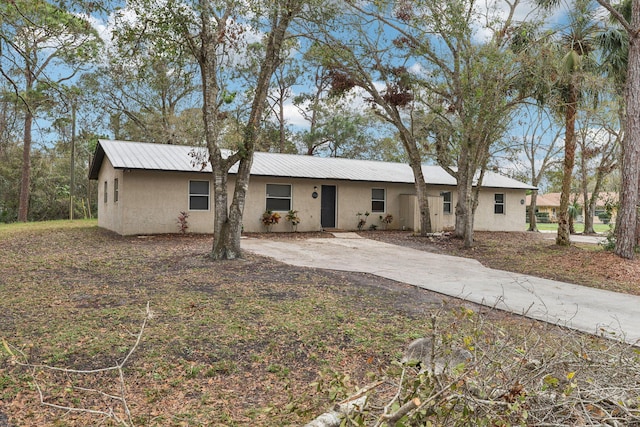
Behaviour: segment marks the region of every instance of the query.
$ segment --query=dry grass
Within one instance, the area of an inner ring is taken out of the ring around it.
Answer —
[[[300,425],[324,411],[332,402],[368,382],[373,377],[385,374],[391,362],[400,358],[403,348],[413,339],[430,333],[430,314],[436,312],[454,340],[468,335],[464,328],[477,326],[461,321],[459,313],[473,312],[515,341],[521,333],[535,334],[537,343],[554,342],[567,333],[563,329],[493,311],[366,274],[344,273],[292,267],[252,255],[234,262],[210,262],[205,256],[211,244],[210,236],[186,236],[120,237],[87,223],[72,227],[62,222],[14,231],[10,227],[0,230],[0,332],[16,352],[23,352],[29,362],[82,369],[112,366],[120,360],[132,345],[148,301],[155,315],[148,325],[139,348],[125,369],[126,393],[136,426],[243,426]],[[45,397],[54,402],[104,410],[110,403],[101,397],[83,395],[78,385],[111,391],[116,379],[105,375],[94,378],[62,376],[16,366],[6,351],[0,350],[0,426],[80,426],[100,424],[102,418],[41,407],[34,387],[34,379],[45,386]],[[398,235],[407,245],[428,246],[426,242]],[[433,250],[455,249],[455,241]],[[486,242],[486,253],[492,253],[494,243]],[[589,337],[594,346],[600,341]]]

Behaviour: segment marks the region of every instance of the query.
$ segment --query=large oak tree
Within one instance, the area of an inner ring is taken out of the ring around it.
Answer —
[[[194,157],[203,164],[208,161],[213,169],[214,211],[214,239],[211,254],[212,259],[233,259],[241,256],[240,240],[244,207],[254,152],[259,143],[267,99],[274,75],[289,54],[292,24],[303,15],[310,20],[309,15],[328,13],[311,1],[287,0],[262,1],[200,0],[179,3],[171,1],[160,3],[149,0],[136,0],[128,3],[137,16],[125,32],[136,33],[141,41],[150,44],[161,42],[165,49],[185,48],[199,67],[202,91],[202,112],[206,145],[206,158]],[[239,92],[247,108],[233,119],[241,126],[241,136],[233,150],[223,150],[226,122],[230,117],[228,106]],[[230,198],[227,189],[230,168],[237,164],[233,193]]]
[[[420,168],[424,147],[429,149],[443,168],[456,179],[458,200],[456,207],[456,235],[463,237],[465,246],[473,245],[473,220],[484,171],[488,164],[492,146],[504,137],[511,121],[514,109],[530,95],[527,77],[531,55],[516,42],[535,24],[524,25],[513,18],[521,2],[504,2],[507,14],[499,19],[490,12],[481,12],[474,1],[457,0],[444,3],[425,1],[383,1],[368,3],[353,2],[354,17],[349,27],[350,34],[347,41],[336,36],[329,44],[332,50],[341,45],[343,54],[334,56],[327,61],[343,74],[342,81],[365,89],[385,118],[397,128],[415,175],[423,222],[429,207],[420,195],[426,192]],[[415,127],[415,123],[420,123],[420,130]],[[381,24],[384,30],[376,30]],[[412,121],[419,115],[421,120]]]

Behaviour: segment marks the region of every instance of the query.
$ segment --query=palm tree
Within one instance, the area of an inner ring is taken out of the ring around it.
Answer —
[[[562,186],[560,204],[558,216],[558,232],[555,244],[566,246],[570,244],[570,220],[569,211],[572,179],[575,162],[576,144],[575,127],[579,103],[585,92],[583,83],[587,73],[595,68],[594,52],[596,48],[596,37],[599,29],[594,19],[594,12],[589,6],[589,2],[584,0],[577,0],[574,8],[570,14],[570,20],[567,32],[562,35],[558,43],[558,47],[562,55],[562,59],[555,88],[558,94],[559,102],[559,109],[563,116],[565,132],[565,139]]]
[[[640,90],[640,1],[624,0],[616,6],[612,5],[609,0],[596,0],[600,5],[610,12],[613,21],[619,24],[620,28],[619,33],[611,33],[617,38],[609,38],[613,63],[619,65],[611,70],[617,72],[617,78],[623,83],[620,87],[625,87],[625,116],[624,137],[622,141],[621,179],[621,186],[619,206],[616,223],[616,242],[615,253],[622,258],[632,259],[635,255],[635,247],[638,243],[640,235],[637,207],[639,199],[640,182],[640,100],[637,95]]]
[[[640,189],[640,151],[638,147],[638,106],[638,102],[632,102],[637,96],[637,84],[638,68],[638,31],[631,28],[632,15],[636,14],[635,25],[640,21],[640,10],[637,4],[634,9],[632,0],[624,0],[616,5],[604,4],[598,0],[611,14],[610,22],[617,25],[612,26],[600,36],[599,41],[603,51],[603,62],[607,74],[614,82],[621,96],[626,95],[626,104],[620,106],[620,117],[626,117],[622,141],[622,162],[621,171],[622,178],[618,212],[616,219],[615,234],[616,240],[615,253],[619,256],[630,259],[634,257],[636,246],[640,237],[640,220],[638,219],[636,206],[640,197],[639,193]],[[636,39],[633,52],[631,39]],[[636,63],[635,67],[629,65],[631,60]]]
[[[575,200],[569,205],[568,211],[569,229],[571,234],[575,234],[575,229],[574,227],[575,221],[579,216],[582,211],[582,206],[577,202],[579,201]]]

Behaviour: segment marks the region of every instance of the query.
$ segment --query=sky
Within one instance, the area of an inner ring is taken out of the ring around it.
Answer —
[[[293,87],[292,97],[286,102],[285,113],[288,124],[295,129],[303,129],[308,127],[308,123],[291,100],[296,96],[311,89],[303,85],[298,85]],[[108,48],[112,43],[112,34],[115,23],[114,12],[106,16],[89,16],[88,19],[101,36]],[[492,13],[503,18],[507,16],[508,12],[505,2],[500,0],[486,0],[477,3],[481,13]],[[521,6],[517,8],[514,18],[518,20],[532,19],[535,15],[532,3],[522,2]],[[368,107],[361,91],[356,91],[348,102],[349,106],[355,110],[361,110]],[[550,25],[555,25],[562,20],[566,13],[566,6],[556,9],[549,19]],[[490,36],[488,30],[482,28],[482,25],[478,25],[475,31],[476,39],[480,42]],[[125,8],[117,12],[122,15],[130,22],[135,22],[136,18],[135,14]],[[254,31],[249,31],[244,34],[249,36],[252,41],[258,40],[259,34]],[[420,68],[419,64],[414,64],[413,68]],[[380,88],[384,86],[379,83]]]
[[[310,89],[303,85],[293,86],[293,93],[291,98],[287,100],[285,107],[285,114],[289,126],[295,130],[302,130],[307,129],[309,125],[292,101],[295,96]],[[107,48],[112,45],[112,33],[115,21],[113,12],[108,15],[92,15],[87,18],[103,39]],[[503,7],[504,2],[495,0],[489,0],[484,2],[479,2],[479,8],[486,12],[491,11],[504,19],[507,13],[507,9]],[[356,90],[353,96],[347,101],[349,108],[355,111],[361,111],[367,109],[368,105],[361,90]],[[556,9],[549,19],[549,25],[555,27],[561,26],[566,20],[567,7]],[[530,19],[533,15],[533,6],[529,3],[518,9],[515,20]],[[481,43],[488,36],[488,32],[478,25],[475,32],[476,40]],[[260,34],[255,31],[246,31],[249,41],[254,41],[259,39]],[[135,21],[135,15],[122,8],[119,13],[123,13],[128,20]],[[40,129],[47,128],[45,122],[40,122]],[[420,64],[416,63],[412,66],[419,70]],[[241,58],[243,53],[239,52],[237,57]],[[382,83],[376,83],[382,88]]]

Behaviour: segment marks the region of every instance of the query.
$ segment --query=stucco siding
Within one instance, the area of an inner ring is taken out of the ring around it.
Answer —
[[[126,187],[123,192],[128,207],[122,218],[122,230],[124,235],[141,234],[174,233],[179,231],[178,217],[182,211],[189,213],[188,222],[189,232],[202,233],[213,231],[213,209],[212,191],[209,174],[173,173],[160,173],[148,171],[129,171],[124,173],[124,179]],[[189,184],[190,180],[207,181],[210,189],[208,210],[189,210]]]
[[[213,209],[212,188],[210,184],[209,210],[189,210],[189,180],[209,181],[210,175],[201,174],[142,171],[130,171],[114,170],[109,162],[105,161],[100,171],[98,203],[98,225],[123,235],[175,233],[179,232],[178,217],[181,211],[188,212],[189,232],[200,233],[211,233],[213,229]],[[114,200],[114,179],[118,179],[118,201]],[[105,203],[104,194],[104,182],[107,182],[107,198]]]
[[[298,216],[301,221],[297,227],[297,231],[321,231],[320,220],[320,197],[314,199],[312,195],[313,191],[313,184],[305,180],[274,177],[251,177],[243,217],[243,230],[249,232],[262,232],[267,230],[260,219],[267,208],[267,184],[291,185],[291,209],[298,210]],[[272,227],[271,232],[282,232],[291,231],[291,225],[286,219],[287,210],[277,211],[281,216],[280,222]]]
[[[478,231],[525,231],[525,226],[526,206],[524,202],[526,193],[522,190],[516,190],[492,188],[483,188],[480,193],[478,207],[475,214],[474,229]],[[495,205],[495,194],[504,194],[504,213],[495,213],[494,209]]]
[[[181,211],[188,212],[188,233],[213,233],[214,208],[213,188],[210,173],[200,173],[130,170],[115,170],[107,159],[100,169],[98,225],[123,235],[179,233],[178,217]],[[415,194],[414,184],[363,182],[255,176],[251,178],[244,211],[243,228],[245,232],[262,232],[266,230],[261,221],[262,214],[267,209],[267,184],[291,185],[290,207],[297,212],[301,222],[296,229],[301,232],[322,230],[321,221],[322,185],[336,186],[336,229],[356,230],[358,222],[357,213],[369,212],[364,230],[373,225],[384,229],[379,217],[391,214],[394,221],[385,228],[398,230],[402,225],[400,217],[400,195]],[[524,190],[483,188],[481,192],[475,220],[475,229],[490,231],[519,231],[524,229],[525,206],[519,202],[524,198]],[[451,191],[451,214],[443,213],[441,204],[433,214],[440,215],[440,224],[445,229],[452,229],[455,225],[455,207],[457,196],[454,186],[429,186],[430,197],[441,197],[442,192]],[[189,184],[190,180],[209,181],[208,210],[189,210]],[[384,189],[384,212],[372,212],[372,189]],[[280,223],[272,227],[272,232],[286,232],[292,230],[291,225],[286,219],[287,210],[282,210]],[[495,193],[504,194],[504,214],[494,214]],[[231,175],[228,187],[230,202],[232,196],[234,180]],[[114,201],[114,182],[118,179],[118,201]],[[104,182],[107,182],[107,200],[104,202]],[[312,197],[314,192],[318,193],[317,198]]]
[[[123,234],[121,226],[122,211],[122,207],[124,203],[120,197],[122,194],[121,190],[122,182],[122,172],[113,168],[109,160],[106,158],[100,169],[100,178],[98,182],[98,226],[104,228]],[[118,179],[118,195],[119,199],[116,203],[114,199],[114,185],[115,179]]]
[[[349,230],[356,229],[358,224],[358,213],[362,213],[369,212],[370,214],[366,219],[367,221],[363,228],[366,229],[373,225],[382,228],[381,218],[390,213],[393,217],[393,222],[387,226],[388,229],[396,229],[400,227],[400,194],[415,194],[415,188],[412,184],[374,183],[358,182],[356,183],[348,182],[338,184],[338,227]],[[384,210],[381,212],[374,212],[372,208],[372,189],[380,189],[384,190],[385,197]]]
[[[365,229],[374,224],[381,228],[380,215],[384,216],[388,213],[394,216],[394,220],[388,228],[398,228],[399,202],[399,195],[413,192],[413,185],[325,180],[313,180],[286,178],[252,177],[248,194],[243,221],[244,230],[248,232],[260,232],[266,230],[261,221],[262,214],[266,209],[266,192],[267,184],[278,184],[291,185],[291,206],[293,210],[297,210],[301,223],[297,226],[297,231],[322,231],[321,220],[321,212],[322,186],[336,186],[336,228],[349,230],[356,229],[358,221],[357,213],[370,212]],[[385,207],[384,212],[372,212],[372,192],[373,188],[385,190]],[[282,217],[279,224],[273,226],[271,231],[276,232],[291,231],[291,225],[286,219],[287,211],[278,211]],[[317,199],[313,197],[314,190],[318,194]]]

